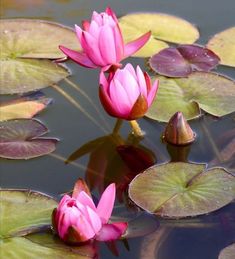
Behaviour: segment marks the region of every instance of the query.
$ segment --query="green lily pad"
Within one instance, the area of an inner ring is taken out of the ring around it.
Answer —
[[[63,66],[50,62],[52,61],[46,60],[27,59],[21,58],[5,58],[0,54],[0,68],[1,66],[0,75],[0,94],[9,94],[24,93],[37,90],[44,88],[65,78],[70,74],[68,70]]]
[[[220,57],[221,61],[220,63],[224,65],[235,67],[235,27],[231,27],[215,35],[211,38],[207,44],[207,47],[212,50]]]
[[[193,119],[199,117],[201,114],[200,108],[209,114],[220,117],[226,115],[235,111],[235,82],[228,78],[214,73],[200,72],[194,72],[186,78],[169,78],[161,76],[157,76],[160,81],[158,92],[152,105],[146,115],[148,117],[160,121],[167,122],[174,113],[178,111],[182,112],[187,120]],[[155,81],[156,77],[153,78]]]
[[[190,163],[176,162],[152,167],[148,169],[143,173],[138,175],[129,185],[129,196],[138,206],[149,212],[165,217],[182,218],[180,217],[194,216],[208,213],[216,210],[226,205],[235,199],[235,177],[220,168],[216,168],[206,171],[205,170],[205,164],[194,164]]]
[[[93,253],[85,247],[81,246],[76,248],[72,248],[61,243],[55,239],[55,241],[51,234],[35,234],[31,241],[31,236],[27,236],[27,238],[21,237],[17,237],[1,240],[0,243],[1,254],[2,258],[21,259],[29,258],[32,259],[36,259],[40,258],[51,259],[57,258],[80,259],[93,258]],[[37,236],[38,238],[40,242],[37,241]]]
[[[199,37],[199,33],[196,27],[190,23],[183,19],[178,17],[167,14],[159,13],[132,13],[124,16],[119,19],[120,23],[120,27],[122,31],[125,43],[131,41],[137,38],[148,31],[152,31],[152,36],[149,41],[141,50],[137,52],[134,56],[147,57],[152,55],[169,46],[161,40],[176,43],[190,44],[195,42]]]
[[[52,198],[46,195],[41,193],[27,190],[0,189],[0,206],[1,210],[0,219],[1,226],[0,231],[0,238],[3,238],[13,236],[21,236],[37,231],[43,227],[50,227],[51,223],[51,214],[53,209],[57,206],[57,202]],[[5,258],[10,258],[6,256]]]
[[[149,57],[158,52],[169,46],[168,44],[160,40],[155,39],[152,35],[148,41],[140,50],[133,54],[134,57]],[[120,25],[122,33],[124,40],[125,43],[127,43],[138,38],[139,37],[145,33],[143,32],[146,32],[149,30],[145,31],[139,30],[134,27],[130,24],[126,23],[122,23],[120,20]]]
[[[79,50],[79,44],[73,29],[60,24],[48,21],[43,20],[29,19],[4,19],[0,21],[0,40],[1,58],[40,58],[53,59],[62,58],[66,56],[59,50],[58,45],[64,45],[72,49]]]
[[[235,255],[235,243],[233,243],[233,244],[223,249],[220,253],[218,259],[234,259]]]

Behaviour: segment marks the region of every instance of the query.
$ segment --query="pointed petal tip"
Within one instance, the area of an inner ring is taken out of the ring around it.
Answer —
[[[133,54],[143,47],[147,42],[149,39],[151,35],[151,31],[148,31],[148,32],[144,34],[135,40],[132,41],[126,44],[124,50],[125,54],[124,52],[125,57],[131,56]]]

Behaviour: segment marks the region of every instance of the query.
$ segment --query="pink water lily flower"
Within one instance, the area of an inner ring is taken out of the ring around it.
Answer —
[[[99,93],[101,102],[105,110],[112,116],[123,119],[130,120],[134,120],[143,116],[151,105],[156,95],[158,87],[158,79],[152,84],[149,76],[145,71],[144,74],[138,65],[136,71],[131,64],[127,64],[123,69],[117,69],[115,73],[110,73],[107,79],[102,71],[100,74],[100,84]]]
[[[112,66],[119,67],[121,66],[120,61],[136,52],[149,40],[151,34],[152,33],[148,32],[137,39],[131,42],[124,44],[123,38],[118,22],[117,18],[114,12],[108,7],[105,11],[99,14],[94,11],[92,17],[91,22],[85,20],[81,29],[79,26],[75,25],[76,34],[82,48],[82,51],[80,52],[69,49],[64,46],[59,46],[63,53],[71,59],[77,63],[85,67],[91,68],[95,68],[100,67],[104,71],[108,70]]]
[[[127,222],[122,222],[108,223],[110,217],[113,209],[115,198],[116,189],[115,184],[110,184],[103,193],[97,207],[95,205],[91,197],[87,187],[83,180],[79,179],[76,185],[72,196],[66,195],[62,198],[58,206],[58,208],[53,211],[52,218],[53,227],[54,229],[62,240],[70,244],[74,244],[87,241],[91,239],[95,239],[101,241],[109,241],[117,239],[126,231],[127,226]]]

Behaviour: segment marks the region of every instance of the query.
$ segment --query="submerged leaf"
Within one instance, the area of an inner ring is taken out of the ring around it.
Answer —
[[[217,55],[210,50],[200,46],[194,45],[181,45],[176,48],[172,47],[164,49],[150,58],[149,62],[150,66],[153,70],[159,74],[171,77],[186,77],[194,71],[208,71],[214,68],[218,64],[220,59]]]
[[[72,29],[61,24],[43,20],[29,19],[4,19],[0,21],[0,40],[1,58],[40,58],[53,59],[65,57],[63,53],[59,50],[58,46],[61,44],[66,46],[72,49],[78,50],[79,44],[74,31]]]
[[[0,121],[3,121],[12,119],[25,118],[31,118],[35,115],[41,111],[46,108],[46,107],[52,100],[51,98],[47,98],[43,95],[38,96],[38,94],[35,95],[25,96],[6,102],[2,102],[0,106]]]
[[[211,38],[207,44],[207,47],[212,50],[219,56],[221,60],[221,64],[230,66],[235,67],[235,27],[231,27],[215,35]]]
[[[137,52],[134,56],[146,57],[151,56],[169,45],[160,40],[176,43],[191,43],[195,42],[199,38],[199,34],[198,30],[191,24],[185,20],[181,18],[167,14],[161,13],[132,13],[124,16],[120,18],[120,26],[124,37],[124,41],[127,42],[131,41],[137,38],[146,32],[151,31],[152,35],[149,41],[141,50]]]
[[[165,217],[170,217],[177,218],[205,214],[216,210],[230,203],[235,197],[235,177],[220,168],[216,168],[205,171],[205,164],[195,164],[179,162],[154,166],[148,169],[143,173],[138,175],[130,184],[129,191],[130,198],[140,207],[149,212]]]
[[[0,237],[3,238],[11,236],[22,236],[36,231],[43,227],[50,227],[51,223],[51,214],[53,209],[57,206],[57,202],[52,198],[46,195],[41,193],[28,190],[0,189],[0,204],[1,210],[0,221],[1,225],[0,232]]]
[[[234,100],[235,96],[235,82],[228,78],[214,73],[200,72],[194,72],[186,78],[168,78],[161,76],[157,77],[160,81],[158,92],[156,97],[146,116],[153,119],[165,122],[167,122],[174,113],[178,111],[182,112],[187,120],[199,117],[201,113],[199,108],[212,115],[220,117],[235,111],[235,104]],[[155,76],[152,80],[156,80]]]
[[[41,136],[47,133],[48,129],[40,122],[36,120],[30,119],[20,119],[18,120],[11,120],[0,123],[0,132],[1,136],[0,143],[0,157],[12,159],[28,159],[48,154],[54,151],[56,144],[58,140],[54,138],[42,138]]]

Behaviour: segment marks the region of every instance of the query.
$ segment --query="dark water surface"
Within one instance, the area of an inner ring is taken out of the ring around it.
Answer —
[[[36,117],[47,125],[50,130],[50,136],[57,137],[61,140],[57,146],[55,154],[27,161],[15,161],[1,160],[0,187],[25,188],[42,191],[55,196],[71,189],[76,179],[85,175],[89,155],[82,157],[73,164],[65,164],[64,160],[81,146],[89,141],[110,133],[116,120],[107,116],[100,105],[98,97],[98,71],[84,68],[68,62],[73,74],[69,79],[79,85],[90,97],[102,113],[109,126],[109,131],[104,132],[53,88],[47,88],[43,90],[47,97],[54,98],[54,103],[45,111]],[[199,27],[201,36],[198,43],[205,44],[211,36],[227,28],[235,25],[235,0],[157,0],[153,1],[129,0],[122,1],[60,0],[1,0],[1,14],[3,18],[24,18],[47,19],[71,26],[89,18],[93,10],[103,11],[109,4],[120,17],[128,12],[143,11],[153,11],[173,14],[181,17],[193,23]],[[233,203],[216,212],[189,220],[160,220],[161,226],[157,231],[143,238],[136,238],[128,240],[129,246],[129,252],[122,243],[118,243],[120,258],[196,259],[217,259],[220,250],[235,241],[235,204]],[[189,152],[188,159],[194,162],[208,162],[216,158],[216,152],[211,143],[216,143],[218,150],[222,150],[225,145],[234,138],[235,113],[219,119],[209,116],[205,116],[189,123],[198,136],[196,142],[185,152]],[[153,152],[159,164],[170,160],[169,149],[161,140],[161,135],[165,125],[146,119],[141,119],[140,124],[146,133],[146,138],[140,144]],[[68,93],[76,99],[85,110],[94,115],[101,125],[104,126],[103,122],[85,99],[63,80],[59,85]],[[217,71],[235,79],[235,69],[221,66]],[[116,258],[102,243],[101,258]],[[122,138],[127,138],[130,129],[128,123],[125,123],[121,131]],[[110,175],[105,176],[105,184],[113,181],[117,178],[111,170],[109,170]],[[144,60],[132,58],[126,61],[130,61],[134,64],[140,64],[144,69]],[[122,210],[126,210],[124,204],[117,202],[117,206],[123,206]],[[98,195],[98,187],[93,193]],[[115,167],[114,172],[118,172]]]

